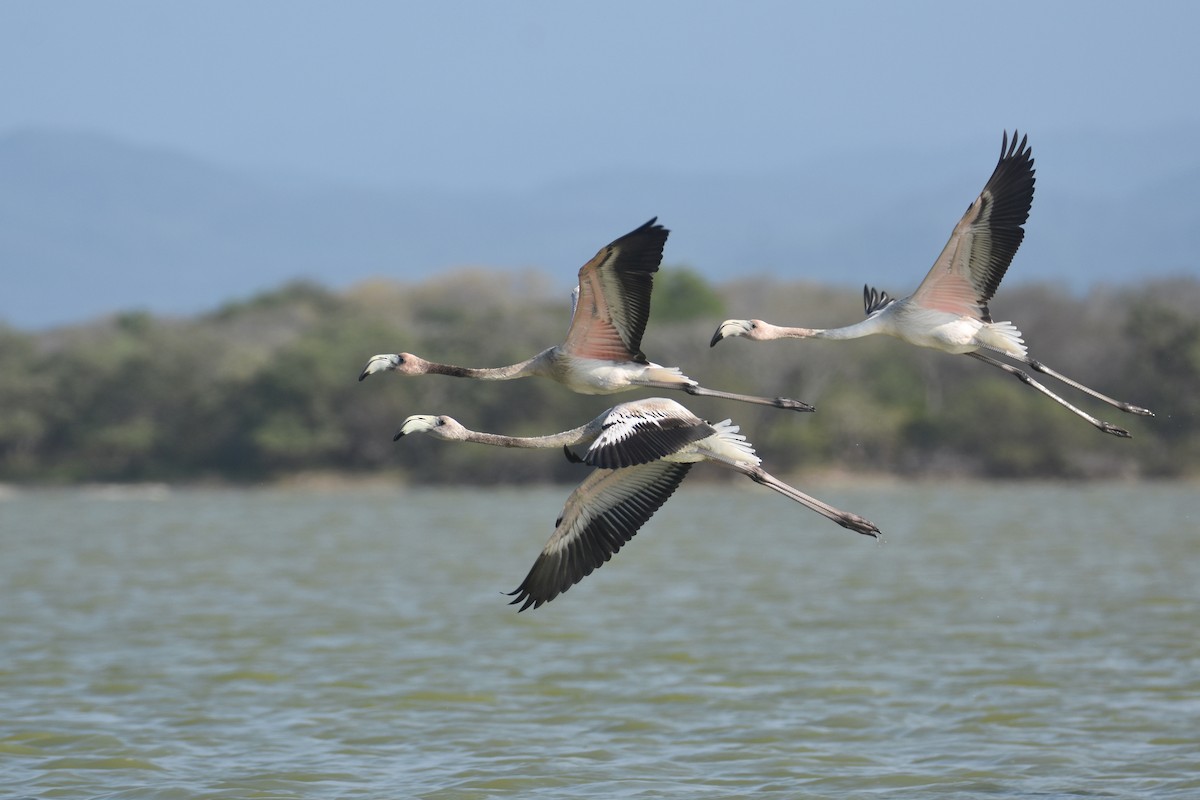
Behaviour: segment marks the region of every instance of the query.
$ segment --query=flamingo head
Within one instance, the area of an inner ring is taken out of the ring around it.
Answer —
[[[710,341],[710,347],[714,346],[723,339],[740,336],[756,340],[762,340],[766,332],[766,324],[761,320],[751,319],[749,320],[726,320],[720,325]]]
[[[462,425],[452,418],[445,415],[414,415],[407,418],[393,438],[394,442],[406,435],[416,433],[425,433],[438,439],[449,440],[459,439],[465,430]]]
[[[386,371],[393,371],[407,375],[416,375],[425,373],[425,361],[409,353],[400,353],[398,354],[379,354],[371,357],[358,378],[360,382],[373,373]]]

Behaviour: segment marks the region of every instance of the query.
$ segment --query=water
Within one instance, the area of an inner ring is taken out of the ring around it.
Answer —
[[[487,492],[454,490],[68,491],[12,493],[0,501],[0,798],[559,798],[1198,797],[1200,788],[1200,492],[1184,485],[805,487],[822,498],[871,518],[886,531],[883,543],[846,532],[763,488],[687,485],[612,562],[548,605],[519,615],[505,603],[549,534],[569,487]]]

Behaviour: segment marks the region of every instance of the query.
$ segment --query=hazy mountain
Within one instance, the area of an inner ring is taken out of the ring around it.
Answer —
[[[672,230],[665,263],[691,265],[717,281],[752,272],[857,286],[869,281],[896,293],[912,289],[941,248],[955,221],[989,175],[1000,144],[917,152],[797,153],[796,162],[767,175],[722,175],[621,172],[582,176],[523,193],[458,195],[403,186],[387,193],[296,176],[259,175],[204,162],[180,153],[134,145],[91,134],[34,130],[0,136],[0,321],[23,328],[39,328],[127,309],[191,314],[301,276],[338,288],[374,275],[415,281],[462,264],[541,269],[570,285],[576,269],[604,243],[656,215]],[[1200,274],[1200,157],[1194,149],[1200,130],[1182,128],[1134,134],[1045,133],[1033,140],[1039,182],[1028,234],[1008,280],[1062,282],[1080,289],[1096,281],[1121,282],[1152,274]]]

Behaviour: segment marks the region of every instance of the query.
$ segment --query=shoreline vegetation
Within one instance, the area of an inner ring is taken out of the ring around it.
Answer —
[[[176,318],[131,311],[84,324],[31,333],[0,326],[0,496],[27,488],[62,486],[289,486],[318,489],[387,486],[550,484],[579,481],[578,467],[560,457],[391,438],[409,414],[447,413],[473,428],[524,437],[572,428],[618,402],[655,394],[651,391],[584,397],[541,379],[487,383],[437,376],[406,378],[385,373],[357,382],[363,364],[375,353],[404,351],[463,366],[498,366],[520,361],[561,340],[569,319],[569,300],[542,274],[465,270],[411,285],[375,279],[340,292],[298,281],[195,317]],[[675,398],[713,422],[732,416],[775,474],[826,485],[897,480],[1195,480],[1200,469],[1200,280],[1166,277],[1132,286],[1097,286],[1081,297],[1049,284],[1009,286],[991,305],[995,319],[1017,319],[1034,356],[1101,391],[1153,409],[1156,418],[1131,417],[1055,384],[1066,399],[1133,432],[1133,440],[1112,440],[1009,376],[964,359],[883,338],[850,342],[707,343],[718,323],[727,317],[757,317],[783,324],[823,327],[847,324],[863,317],[860,290],[753,277],[714,286],[688,268],[666,267],[659,273],[643,347],[651,361],[677,365],[703,385],[730,391],[793,397],[816,405],[815,415],[702,398]],[[723,482],[724,476],[697,475],[697,482]]]

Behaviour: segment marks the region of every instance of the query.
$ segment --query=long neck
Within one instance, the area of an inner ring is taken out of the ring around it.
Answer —
[[[556,448],[592,442],[602,430],[599,418],[582,426],[555,434],[533,437],[517,437],[467,430],[462,440],[486,445],[513,448]]]
[[[879,314],[857,323],[847,326],[830,329],[816,329],[778,326],[770,325],[763,338],[815,338],[839,340],[860,338],[871,335],[885,333],[884,327]]]
[[[470,379],[499,381],[517,379],[537,375],[545,374],[544,363],[548,349],[534,357],[518,363],[506,366],[494,368],[471,368],[433,362],[426,362],[426,372],[432,374],[439,374]]]

